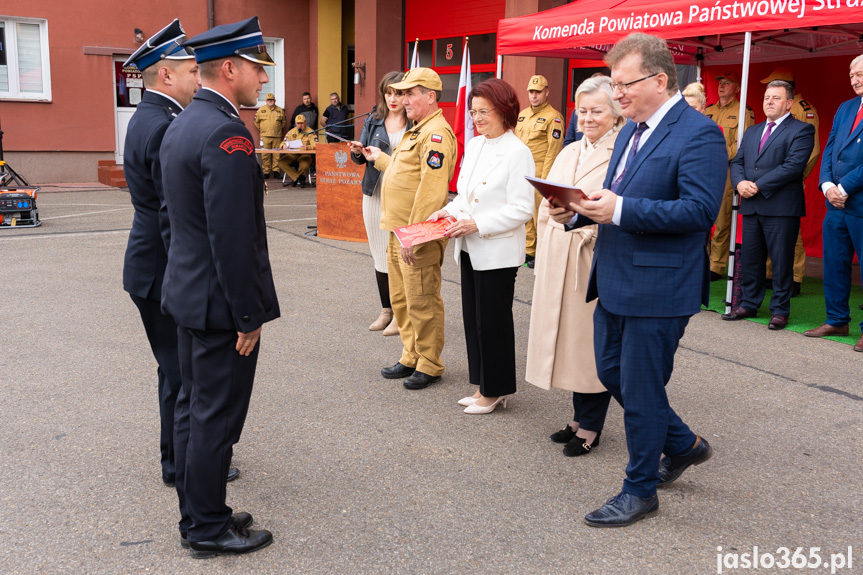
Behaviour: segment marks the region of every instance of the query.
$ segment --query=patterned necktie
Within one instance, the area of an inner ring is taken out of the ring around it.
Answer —
[[[648,129],[648,125],[644,122],[639,123],[633,136],[632,145],[625,161],[624,168],[619,176],[614,181],[611,187],[611,191],[616,192],[618,187],[624,176],[628,167],[634,159],[638,150],[638,146],[641,135]]]
[[[853,133],[863,119],[863,105],[861,105],[861,106],[858,110],[855,120],[850,133]]]
[[[759,154],[761,153],[768,139],[772,132],[773,127],[777,124],[775,122],[771,122],[767,124],[767,128],[762,137],[759,148]]]

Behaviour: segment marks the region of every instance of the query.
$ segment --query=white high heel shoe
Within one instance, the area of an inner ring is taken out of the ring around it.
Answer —
[[[456,402],[460,405],[464,406],[468,406],[472,405],[479,399],[472,396],[468,396],[461,399]]]
[[[506,407],[509,396],[500,396],[490,406],[480,406],[475,403],[466,407],[463,413],[472,414],[487,414],[494,411],[498,404],[501,404],[504,409]]]

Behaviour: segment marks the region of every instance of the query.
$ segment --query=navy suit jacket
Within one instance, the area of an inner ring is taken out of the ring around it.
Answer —
[[[788,117],[772,132],[760,154],[758,149],[766,122],[755,125],[744,132],[741,145],[730,167],[730,177],[735,190],[740,182],[746,180],[756,183],[759,192],[751,198],[742,198],[739,211],[743,215],[784,216],[805,216],[805,202],[803,176],[809,157],[814,146],[815,129],[813,125]]]
[[[845,213],[863,218],[863,121],[852,133],[851,129],[862,98],[858,96],[842,104],[837,111],[828,140],[823,152],[819,182],[819,188],[824,182],[832,181],[837,186],[841,184],[848,195],[845,204]],[[828,200],[826,204],[828,210],[836,210]]]
[[[574,111],[570,119],[564,139],[563,147],[565,147],[571,143],[578,141],[580,141],[584,134],[581,132],[577,131],[577,126],[578,118],[577,111]]]
[[[161,95],[146,90],[128,126],[124,149],[124,171],[135,213],[126,249],[123,272],[123,289],[135,296],[159,301],[167,259],[167,248],[170,238],[170,231],[162,183],[162,173],[159,155],[164,135],[171,121],[182,111],[177,104]]]
[[[188,107],[169,127],[165,135],[160,156],[168,212],[172,227],[161,307],[182,327],[201,330],[232,330],[248,333],[280,315],[269,259],[263,204],[263,173],[256,159],[251,135],[228,101],[210,90],[200,89]]]
[[[692,108],[682,98],[667,113],[628,167],[616,191],[623,199],[620,225],[600,224],[586,301],[598,298],[603,307],[613,314],[636,317],[669,317],[690,316],[698,312],[702,304],[707,304],[709,292],[709,266],[707,250],[707,233],[715,221],[724,191],[727,166],[727,154],[724,137],[715,123]],[[638,125],[629,121],[622,129],[611,158],[604,186],[610,189],[618,163],[624,161],[623,152]],[[589,219],[580,217],[577,226],[589,223]]]

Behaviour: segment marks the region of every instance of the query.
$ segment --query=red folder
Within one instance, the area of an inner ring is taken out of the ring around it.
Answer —
[[[569,204],[574,203],[580,199],[586,198],[588,195],[578,188],[534,177],[524,176],[542,196],[546,198],[553,207],[560,207],[570,209]]]
[[[410,247],[431,241],[443,238],[446,229],[456,222],[456,219],[452,217],[447,217],[432,221],[425,221],[394,229],[393,232],[396,236],[402,247]]]

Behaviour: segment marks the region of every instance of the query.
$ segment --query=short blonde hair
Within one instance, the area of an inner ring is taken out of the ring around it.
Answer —
[[[699,82],[693,82],[686,86],[682,93],[683,97],[689,97],[696,98],[700,103],[702,107],[706,106],[706,96],[705,87]]]
[[[579,85],[576,91],[574,99],[577,108],[579,105],[580,96],[587,94],[591,94],[599,92],[604,93],[607,97],[612,113],[616,117],[615,126],[621,126],[626,120],[623,115],[622,108],[618,101],[613,99],[613,92],[611,86],[611,78],[603,75],[596,75],[587,79]]]

